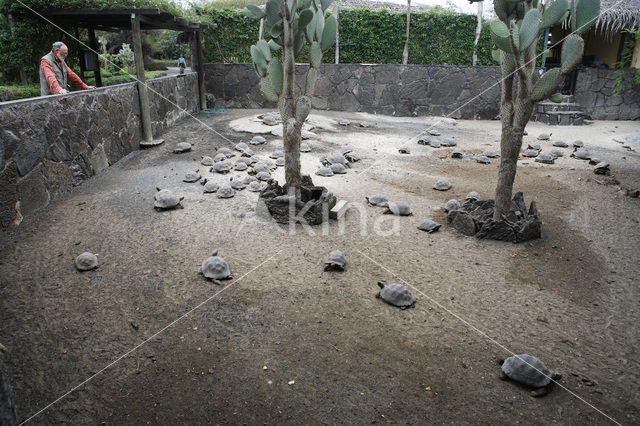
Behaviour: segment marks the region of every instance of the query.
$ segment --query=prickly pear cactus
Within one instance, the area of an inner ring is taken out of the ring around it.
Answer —
[[[521,147],[524,128],[532,114],[535,103],[547,99],[557,102],[562,102],[562,96],[559,92],[565,77],[573,68],[581,62],[584,49],[584,41],[580,35],[584,33],[593,25],[600,14],[600,0],[494,0],[494,8],[498,19],[490,23],[491,36],[494,45],[493,58],[501,63],[502,77],[501,115],[502,125],[501,150],[501,161],[496,192],[496,206],[493,219],[498,220],[511,208],[512,190],[516,172],[516,162]],[[537,40],[551,27],[569,19],[572,32],[563,42],[561,52],[561,67],[548,70],[534,84],[533,79],[535,66]],[[480,0],[468,0],[472,3]]]
[[[260,78],[260,89],[266,98],[277,103],[283,125],[283,137],[285,156],[285,177],[287,185],[298,198],[300,194],[299,187],[301,182],[300,163],[300,146],[302,125],[310,113],[312,97],[318,71],[323,55],[335,42],[337,26],[336,18],[327,11],[333,0],[268,0],[264,10],[254,5],[247,6],[245,13],[249,18],[264,19],[264,28],[267,40],[261,40],[251,47],[251,56],[256,72]],[[309,50],[309,64],[302,93],[295,94],[295,64],[297,59],[306,46]]]

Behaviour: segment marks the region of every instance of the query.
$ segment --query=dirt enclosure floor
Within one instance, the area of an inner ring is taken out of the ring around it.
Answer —
[[[433,148],[415,143],[427,128],[435,128],[470,154],[498,149],[500,122],[402,118],[331,112],[311,114],[316,136],[306,141],[314,151],[302,154],[302,171],[353,206],[343,221],[310,229],[275,225],[256,210],[258,194],[244,189],[228,200],[204,193],[200,183],[183,183],[183,174],[197,169],[221,183],[246,172],[211,176],[199,160],[221,147],[249,141],[253,135],[237,130],[266,127],[251,118],[264,111],[232,110],[185,120],[164,134],[165,145],[135,152],[0,238],[0,343],[7,348],[1,355],[19,421],[30,419],[36,424],[435,424],[640,424],[640,199],[623,195],[618,187],[640,189],[640,122],[599,122],[583,127],[549,127],[531,122],[524,142],[539,143],[548,151],[552,143],[535,141],[540,132],[553,132],[551,141],[583,141],[592,154],[609,163],[619,184],[610,184],[585,161],[570,158],[571,148],[552,165],[520,159],[515,188],[537,203],[543,223],[542,239],[518,245],[462,236],[447,224],[443,203],[476,190],[483,198],[493,198],[499,159],[488,165],[449,157],[453,148]],[[545,398],[532,398],[527,388],[499,380],[498,360],[514,353],[535,355],[564,376]],[[321,155],[351,147],[363,158],[344,174],[325,178],[314,175]],[[375,298],[378,280],[407,284],[418,300],[414,309],[400,310]],[[201,263],[215,248],[230,263],[233,279],[217,285],[198,275]],[[365,196],[381,193],[410,204],[415,214],[406,218],[383,215],[384,208],[365,206]],[[152,208],[156,185],[184,196],[184,209],[157,212]],[[348,260],[345,272],[323,272],[324,258],[333,249],[343,250]],[[101,265],[95,271],[79,273],[73,261],[83,251],[98,253]],[[266,145],[251,146],[258,157],[267,158],[282,142],[268,133]],[[444,225],[431,235],[416,228],[426,217]],[[442,176],[454,185],[448,192],[435,191],[431,186]],[[173,147],[184,140],[194,144],[191,153],[173,154]],[[637,137],[625,148],[613,138]],[[412,154],[398,154],[400,145],[408,145]],[[282,184],[283,168],[273,174]]]

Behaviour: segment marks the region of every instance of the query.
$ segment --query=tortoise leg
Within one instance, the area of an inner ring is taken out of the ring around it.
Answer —
[[[551,376],[553,380],[557,381],[562,379],[562,375],[558,373],[555,373]]]
[[[531,391],[531,396],[536,397],[541,397],[547,394],[548,390],[546,386]]]
[[[502,380],[507,380],[508,378],[508,376],[501,370],[499,374],[499,378]]]

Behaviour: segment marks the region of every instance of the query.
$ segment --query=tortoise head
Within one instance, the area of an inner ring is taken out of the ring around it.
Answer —
[[[385,287],[385,283],[382,281],[378,281],[378,283],[377,283],[380,288],[383,289]]]

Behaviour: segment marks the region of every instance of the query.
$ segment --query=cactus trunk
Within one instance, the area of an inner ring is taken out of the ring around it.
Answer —
[[[283,55],[283,87],[282,98],[278,104],[283,126],[283,140],[285,160],[285,179],[288,189],[290,195],[300,198],[301,171],[300,162],[300,155],[301,129],[302,125],[295,122],[295,92],[295,66],[294,35],[288,23],[290,17],[286,15],[283,19],[283,32],[284,38]]]

